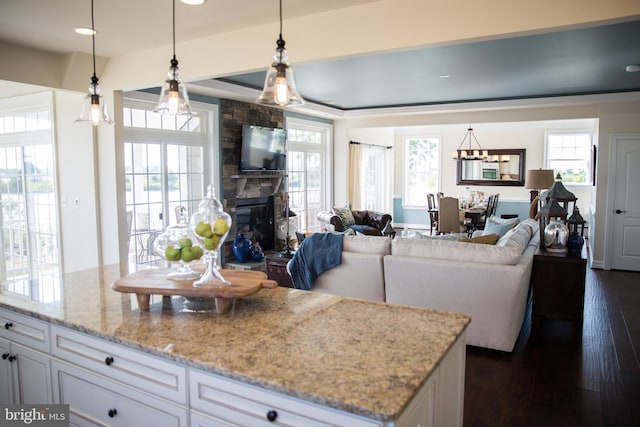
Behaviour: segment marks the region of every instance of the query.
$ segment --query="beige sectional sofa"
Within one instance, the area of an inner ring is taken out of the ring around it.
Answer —
[[[365,236],[345,236],[343,241],[342,264],[321,274],[313,286],[312,291],[336,294],[349,297],[471,314],[472,318],[467,335],[467,344],[510,352],[515,344],[525,316],[534,253],[538,245],[538,226],[535,220],[524,220],[502,236],[495,245],[491,245],[434,239],[396,238]]]

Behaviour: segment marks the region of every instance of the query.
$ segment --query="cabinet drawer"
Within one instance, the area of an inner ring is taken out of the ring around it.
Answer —
[[[212,417],[222,425],[230,424],[236,426],[256,427],[261,426],[293,426],[300,427],[341,426],[360,427],[383,426],[382,422],[368,419],[311,403],[225,378],[212,374],[190,368],[189,376],[191,407]],[[276,415],[273,421],[268,420],[268,414]]]
[[[54,325],[52,325],[52,355],[93,371],[113,380],[135,387],[181,404],[187,404],[186,368],[179,365],[142,352],[129,349],[125,347]]]
[[[187,427],[188,413],[187,408],[178,406],[114,382],[85,370],[69,365],[64,362],[52,360],[54,391],[56,402],[69,404],[70,416],[70,424],[78,426],[128,426],[144,425],[148,426]]]
[[[48,353],[50,349],[49,342],[49,323],[7,310],[0,309],[0,336],[21,344],[43,352]]]

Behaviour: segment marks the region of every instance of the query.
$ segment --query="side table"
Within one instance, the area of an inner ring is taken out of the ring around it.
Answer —
[[[267,278],[278,282],[279,286],[293,288],[294,286],[291,278],[286,270],[286,266],[292,257],[282,256],[278,253],[274,254],[269,254],[265,256]]]
[[[538,327],[542,318],[574,321],[576,334],[581,333],[583,322],[584,299],[587,253],[587,247],[585,243],[580,253],[573,253],[557,254],[545,251],[539,248],[534,255],[532,274],[532,286],[533,294],[532,317],[534,327]]]

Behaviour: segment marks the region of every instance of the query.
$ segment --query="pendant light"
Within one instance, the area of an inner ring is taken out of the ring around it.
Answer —
[[[484,160],[488,158],[488,150],[483,150],[473,132],[473,128],[469,126],[465,135],[465,136],[458,147],[453,153],[452,158],[455,160]],[[474,140],[478,148],[473,150],[472,146],[472,140]],[[463,146],[468,137],[468,148],[464,150]]]
[[[170,62],[170,67],[168,73],[168,79],[163,83],[159,101],[154,110],[157,113],[175,115],[185,115],[190,116],[194,114],[191,109],[189,102],[186,86],[180,80],[180,73],[178,67],[178,61],[175,54],[175,0],[172,0],[173,4],[173,57]]]
[[[99,80],[96,74],[95,41],[94,6],[93,0],[91,2],[91,24],[92,46],[93,74],[90,80],[89,90],[88,94],[84,97],[81,113],[76,122],[90,122],[95,126],[102,123],[111,124],[113,123],[108,113],[107,104],[102,94],[98,82]]]
[[[279,0],[279,6],[280,28],[279,38],[276,43],[276,47],[274,55],[274,60],[267,72],[265,79],[264,88],[256,103],[273,106],[290,107],[303,105],[305,101],[297,91],[294,79],[292,67],[288,63],[288,53],[285,47],[285,42],[282,37],[282,0]]]

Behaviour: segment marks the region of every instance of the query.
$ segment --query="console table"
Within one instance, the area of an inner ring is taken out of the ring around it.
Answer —
[[[542,318],[574,321],[576,327],[574,332],[579,335],[582,331],[587,254],[587,245],[585,244],[580,253],[573,253],[557,254],[538,249],[534,256],[532,275],[533,300],[532,311],[533,326],[538,327]]]

